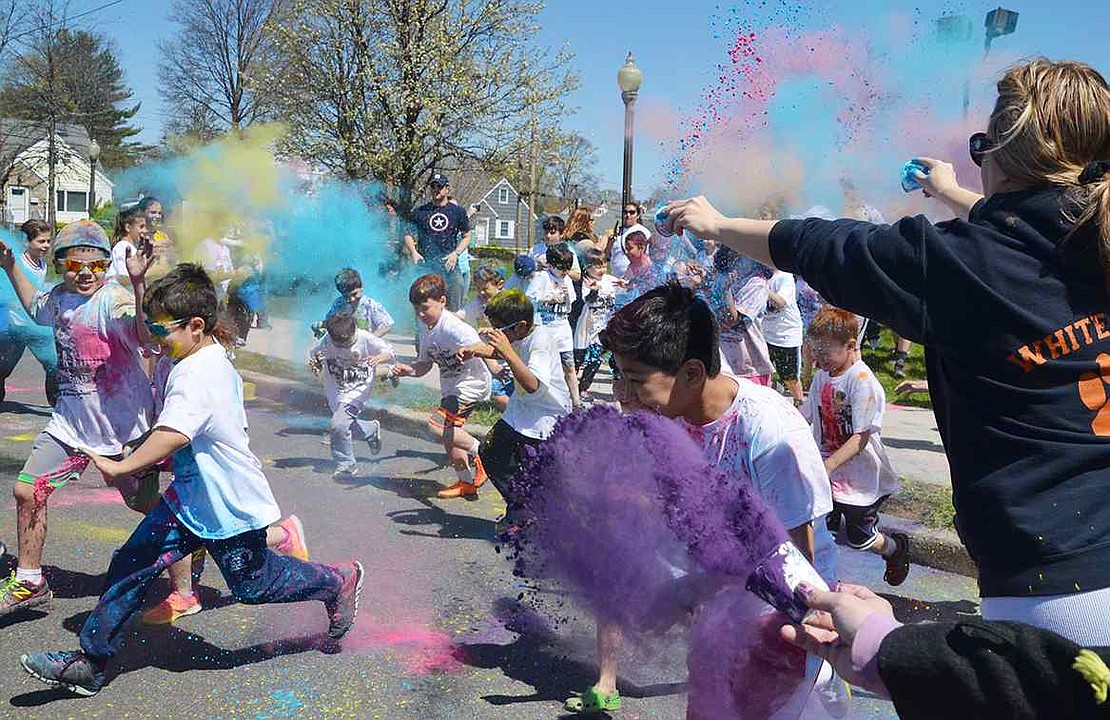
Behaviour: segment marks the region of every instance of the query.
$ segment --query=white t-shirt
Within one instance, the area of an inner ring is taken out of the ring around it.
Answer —
[[[445,310],[434,328],[422,328],[417,363],[431,361],[439,367],[442,397],[457,396],[461,401],[469,403],[485,400],[490,397],[491,374],[481,358],[472,358],[460,363],[456,352],[462,347],[481,342],[476,330],[453,313]]]
[[[620,281],[613,275],[605,274],[596,280],[596,284],[592,289],[583,282],[582,291],[585,307],[580,314],[575,328],[574,341],[574,349],[582,349],[599,342],[599,335],[608,323],[615,310]]]
[[[885,452],[880,435],[885,407],[885,391],[865,362],[859,360],[841,375],[832,378],[825,370],[818,370],[814,377],[807,397],[801,409],[806,418],[812,425],[812,433],[824,458],[829,457],[845,443],[851,435],[866,431],[871,432],[868,442],[862,451],[835,470],[830,476],[833,497],[839,502],[856,506],[867,506],[899,489],[900,484]]]
[[[209,273],[220,272],[229,273],[233,271],[230,248],[225,241],[208,238],[202,241],[198,247],[197,254],[197,260]],[[216,283],[217,297],[221,302],[225,299],[230,285],[230,278]]]
[[[528,254],[533,257],[536,261],[538,268],[546,268],[547,263],[546,259],[547,245],[545,241],[540,241],[529,250]],[[581,267],[579,258],[575,247],[564,241],[563,244],[571,251],[572,257],[572,272],[581,272]]]
[[[610,269],[613,275],[620,277],[624,277],[627,272],[630,262],[625,250],[625,241],[628,235],[635,231],[639,231],[644,234],[645,240],[650,241],[653,233],[645,226],[639,223],[637,223],[630,227],[622,229],[620,234],[613,243],[610,253]]]
[[[121,454],[123,444],[141,436],[149,429],[153,406],[150,383],[140,363],[138,335],[136,331],[134,295],[118,283],[106,283],[90,297],[67,291],[62,284],[35,298],[32,314],[37,323],[54,327],[58,360],[58,399],[45,431],[68,446],[88,448],[103,455]]]
[[[280,511],[258,459],[250,450],[242,382],[221,345],[215,344],[200,349],[175,364],[168,378],[163,409],[154,425],[180,432],[189,439],[190,444],[174,453],[174,478],[163,497],[175,515],[191,532],[204,539],[226,539],[249,531],[263,529],[280,519]]]
[[[554,334],[557,352],[570,352],[574,350],[573,338],[569,321],[569,317],[575,297],[573,282],[568,274],[559,279],[551,269],[535,273],[526,291],[527,296],[532,300],[535,312],[534,325],[550,328]]]
[[[769,375],[773,373],[766,341],[762,333],[761,317],[766,308],[768,283],[765,278],[755,275],[740,283],[726,280],[729,299],[741,317],[739,324],[729,329],[722,329],[720,335],[720,346],[722,352],[735,372],[742,377]]]
[[[770,290],[781,296],[786,302],[785,307],[775,310],[772,305],[768,305],[766,313],[762,321],[762,329],[767,343],[781,347],[793,348],[802,346],[803,336],[802,320],[797,302],[795,278],[792,274],[777,270],[768,282]]]
[[[483,302],[480,295],[476,294],[463,308],[456,312],[459,317],[475,328],[484,327],[488,327],[489,323],[484,313],[486,303]]]
[[[835,544],[823,519],[832,509],[830,486],[821,455],[803,418],[788,400],[772,389],[729,375],[737,384],[736,396],[730,408],[717,420],[699,427],[679,419],[688,432],[704,449],[707,459],[721,468],[749,480],[788,530],[812,521],[815,537],[815,567],[829,583],[837,581]]]
[[[541,384],[535,392],[529,394],[516,379],[514,391],[501,418],[516,431],[528,437],[541,440],[546,439],[551,433],[557,420],[570,412],[571,406],[570,394],[558,352],[555,348],[555,337],[550,329],[542,326],[536,326],[528,336],[513,343],[514,349]]]
[[[377,368],[367,363],[369,359],[384,352],[394,357],[394,350],[388,342],[363,329],[357,329],[353,345],[347,348],[338,346],[332,342],[330,336],[326,334],[310,349],[310,356],[319,360],[322,366],[323,383],[329,406],[333,412],[342,402],[361,409],[372,393]]]
[[[133,256],[136,252],[135,246],[128,239],[121,239],[112,247],[110,259],[111,263],[104,276],[104,280],[114,280],[120,283],[129,283],[129,274],[126,267],[126,259],[129,251]]]
[[[395,324],[393,318],[381,303],[363,294],[356,306],[351,306],[344,297],[338,297],[333,303],[326,316],[327,318],[340,312],[349,312],[354,316],[358,328],[369,331],[375,334],[383,330],[387,331]]]

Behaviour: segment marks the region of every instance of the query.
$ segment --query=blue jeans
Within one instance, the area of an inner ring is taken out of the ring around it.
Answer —
[[[116,654],[124,631],[132,618],[141,610],[147,588],[166,568],[203,546],[215,561],[234,597],[244,604],[286,603],[309,600],[328,601],[336,598],[342,586],[341,575],[331,567],[277,554],[266,548],[266,529],[251,531],[222,540],[209,540],[198,537],[181,524],[163,499],[149,512],[123,546],[115,552],[108,571],[107,588],[78,636],[84,653],[95,660],[106,660]]]

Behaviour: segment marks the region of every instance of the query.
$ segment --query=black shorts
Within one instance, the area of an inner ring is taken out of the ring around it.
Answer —
[[[880,534],[878,530],[879,520],[879,509],[889,496],[883,496],[874,503],[868,506],[861,506],[849,505],[833,501],[833,509],[826,518],[828,529],[834,534],[841,534],[846,544],[853,549],[866,550],[873,544]]]
[[[769,357],[782,382],[799,380],[799,372],[801,347],[784,347],[768,344]]]
[[[483,466],[490,480],[502,495],[507,505],[512,506],[510,480],[518,471],[523,461],[526,448],[539,445],[542,441],[519,433],[503,420],[499,419],[492,428],[480,447],[479,453]]]

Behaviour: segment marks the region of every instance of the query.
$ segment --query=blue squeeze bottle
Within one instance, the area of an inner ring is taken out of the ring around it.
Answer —
[[[929,169],[924,165],[915,159],[911,159],[902,166],[901,173],[901,188],[908,193],[923,188],[915,176],[915,170],[927,175],[929,174]]]
[[[658,234],[663,237],[672,237],[675,233],[669,229],[666,224],[668,214],[666,210],[666,206],[659,206],[654,213],[655,229]]]

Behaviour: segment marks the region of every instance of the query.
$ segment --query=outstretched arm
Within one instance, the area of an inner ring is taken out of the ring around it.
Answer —
[[[6,272],[20,302],[29,315],[34,318],[33,305],[38,291],[27,277],[23,270],[15,261],[14,251],[6,244],[0,241],[0,264]]]

